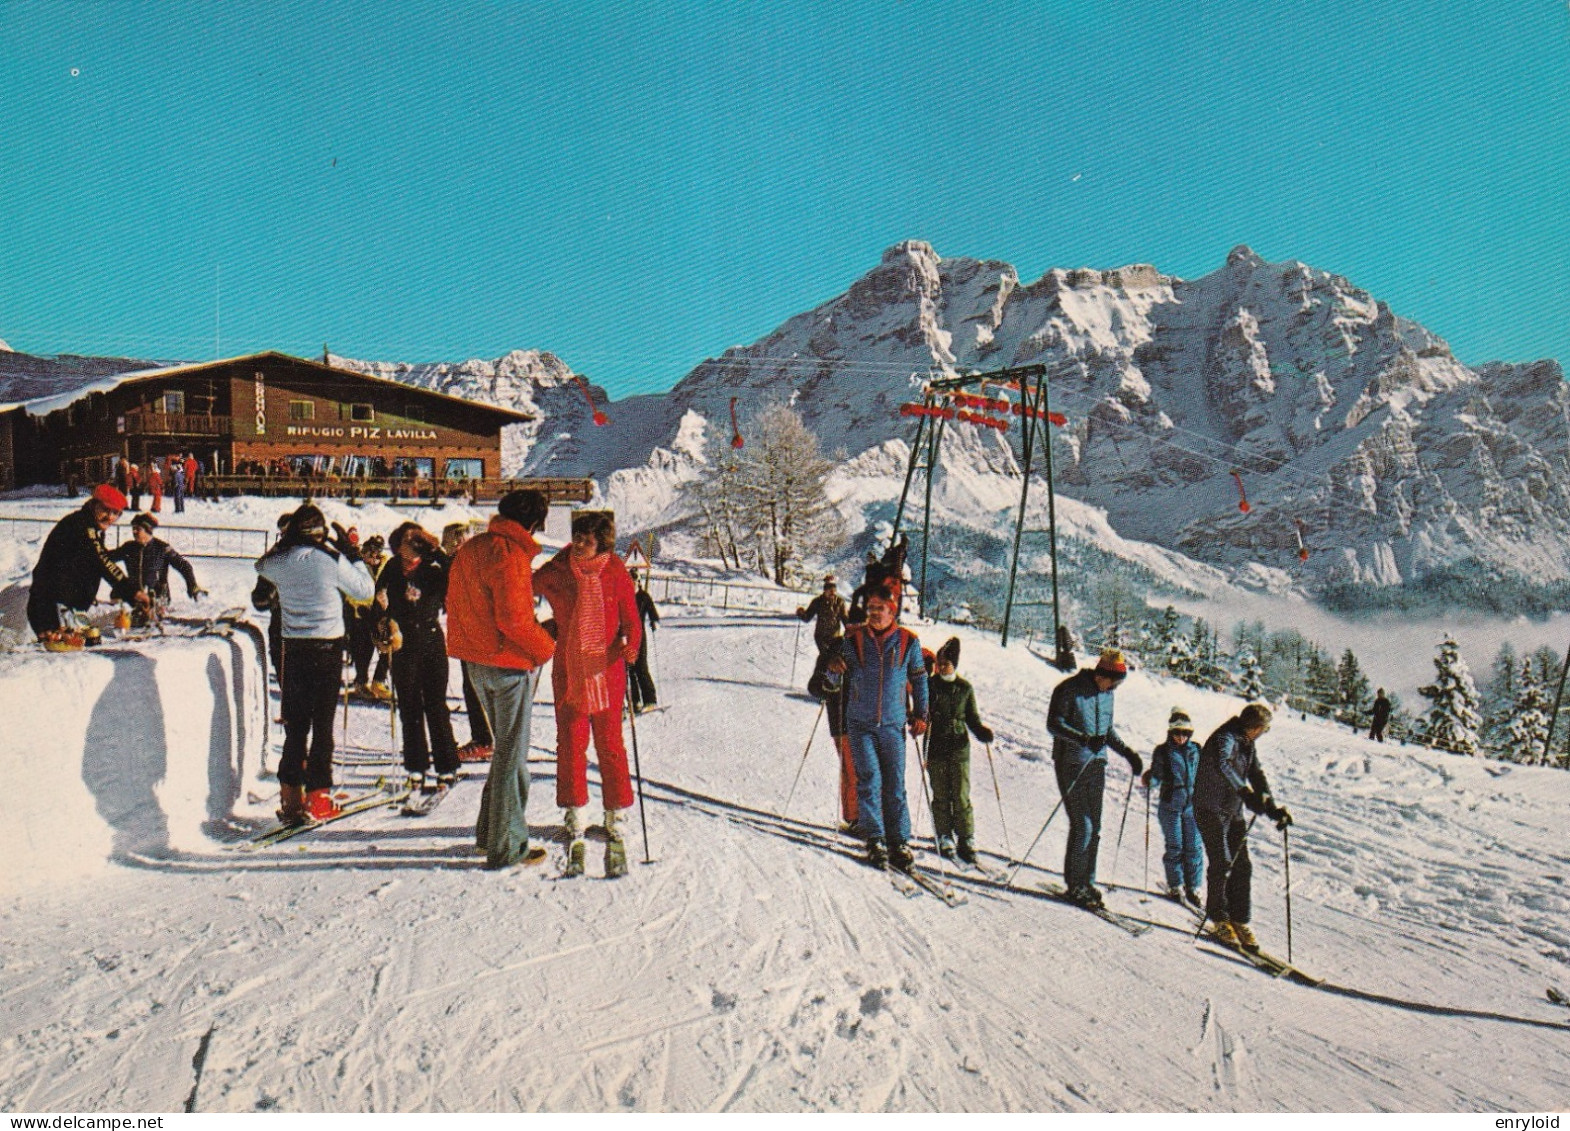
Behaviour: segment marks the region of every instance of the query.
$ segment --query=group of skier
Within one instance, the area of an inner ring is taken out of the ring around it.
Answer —
[[[328,820],[340,812],[333,796],[333,724],[348,649],[357,692],[379,700],[382,672],[369,673],[373,650],[388,667],[403,733],[402,755],[409,794],[445,794],[465,761],[491,761],[475,834],[491,869],[544,859],[545,851],[529,845],[527,751],[539,670],[550,660],[557,729],[557,789],[570,873],[583,871],[588,743],[593,739],[601,773],[608,875],[626,871],[620,817],[634,802],[621,720],[629,689],[640,710],[655,706],[645,627],[657,625],[658,612],[615,551],[615,522],[606,511],[576,514],[570,543],[536,570],[549,502],[538,490],[505,495],[482,534],[453,523],[440,540],[413,521],[364,542],[308,502],[279,518],[279,540],[258,561],[254,605],[271,611],[271,651],[281,690],[285,737],[279,769],[281,824]],[[903,544],[868,562],[867,577],[847,606],[832,575],[798,618],[815,623],[816,658],[807,691],[822,703],[840,761],[843,827],[864,839],[868,863],[903,871],[914,867],[905,779],[906,732],[919,740],[940,855],[977,863],[969,780],[970,737],[991,744],[973,685],[958,675],[960,641],[952,637],[933,654],[899,620],[903,598]],[[1114,696],[1129,670],[1123,654],[1112,648],[1054,688],[1046,721],[1067,833],[1064,898],[1088,909],[1103,907],[1096,874],[1108,751],[1116,752],[1147,790],[1158,787],[1167,894],[1204,914],[1222,941],[1252,949],[1248,810],[1287,828],[1293,815],[1274,800],[1255,745],[1272,723],[1269,707],[1251,703],[1199,745],[1188,713],[1175,708],[1148,767],[1114,727]],[[102,538],[127,506],[123,493],[105,483],[50,533],[36,570],[27,614],[39,635],[59,626],[62,611],[88,609],[105,579],[113,597],[143,608],[168,597],[167,570],[181,572],[193,599],[203,593],[188,562],[154,534],[158,520],[138,514],[131,541],[110,553]],[[447,703],[449,657],[460,659],[472,741],[458,748]],[[536,619],[536,593],[551,606],[547,621]]]
[[[1205,916],[1219,941],[1252,950],[1258,945],[1249,925],[1252,915],[1247,809],[1285,829],[1294,821],[1289,810],[1274,800],[1255,745],[1271,724],[1270,708],[1251,702],[1198,745],[1190,716],[1180,707],[1170,712],[1167,738],[1153,750],[1150,767],[1114,728],[1114,694],[1129,672],[1122,652],[1107,648],[1094,664],[1063,679],[1053,691],[1047,713],[1055,776],[1069,828],[1063,870],[1066,900],[1094,911],[1104,907],[1096,879],[1108,750],[1118,753],[1145,789],[1159,788],[1158,817],[1165,843],[1163,858],[1167,895]],[[865,840],[868,863],[903,870],[913,866],[904,776],[906,731],[920,741],[939,854],[975,865],[974,825],[969,793],[969,736],[990,745],[994,734],[982,721],[974,687],[957,674],[961,642],[953,637],[934,653],[925,653],[914,633],[897,623],[903,597],[898,554],[871,583],[858,589],[860,608],[845,605],[832,574],[812,603],[796,611],[802,621],[814,621],[818,658],[808,682],[809,693],[823,702],[840,753],[843,826]]]
[[[643,623],[658,623],[658,611],[615,553],[615,522],[603,511],[575,515],[571,543],[536,570],[533,566],[550,503],[540,491],[524,490],[505,495],[484,532],[469,538],[460,523],[448,528],[441,541],[414,522],[401,523],[382,544],[374,535],[361,546],[356,533],[332,523],[310,502],[280,518],[280,539],[259,561],[254,605],[272,610],[280,632],[275,648],[286,736],[278,773],[283,825],[331,819],[340,812],[332,791],[332,722],[346,644],[355,666],[355,686],[376,698],[363,639],[390,661],[392,692],[403,731],[402,754],[408,794],[441,796],[455,783],[462,761],[490,761],[475,837],[491,869],[544,859],[544,849],[531,848],[524,812],[528,789],[527,754],[535,687],[541,667],[554,657],[552,680],[557,726],[557,802],[562,808],[569,872],[583,870],[588,744],[593,739],[602,780],[607,874],[622,874],[626,867],[620,816],[634,802],[620,720],[630,685],[644,710],[656,704]],[[460,659],[472,733],[470,744],[457,748],[447,701],[449,657]],[[549,603],[552,616],[542,623],[535,618],[535,591]]]

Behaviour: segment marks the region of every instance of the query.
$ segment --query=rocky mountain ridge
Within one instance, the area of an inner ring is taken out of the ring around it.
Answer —
[[[1118,535],[1185,555],[1246,583],[1317,590],[1403,586],[1453,572],[1547,584],[1570,580],[1570,398],[1558,363],[1463,365],[1442,339],[1339,276],[1293,261],[1269,264],[1246,247],[1235,248],[1216,272],[1188,281],[1140,264],[1110,270],[1054,269],[1027,284],[1003,261],[941,258],[928,243],[906,240],[839,296],[785,321],[772,334],[699,364],[667,393],[606,403],[602,389],[592,394],[610,422],[596,427],[576,378],[562,358],[532,349],[491,361],[412,365],[333,358],[336,364],[538,414],[539,422],[508,429],[504,465],[525,474],[592,475],[633,530],[681,523],[680,484],[698,475],[715,432],[728,439],[732,397],[742,423],[770,402],[790,402],[843,464],[833,486],[845,509],[869,523],[889,517],[913,424],[898,412],[928,378],[1037,362],[1049,370],[1053,403],[1070,421],[1053,435],[1058,492],[1102,512]],[[940,522],[995,531],[1009,525],[1017,494],[1016,434],[951,425],[933,495]]]

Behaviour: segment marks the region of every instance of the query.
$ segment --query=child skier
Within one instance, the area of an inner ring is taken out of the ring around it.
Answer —
[[[934,667],[935,678],[930,685],[930,720],[927,768],[932,790],[932,805],[940,855],[950,859],[956,855],[966,863],[975,863],[973,812],[969,795],[969,734],[973,732],[980,742],[990,745],[994,733],[980,721],[973,685],[956,674],[961,647],[958,638],[950,638],[937,652]]]
[[[1150,766],[1140,780],[1147,791],[1153,782],[1161,785],[1157,813],[1165,844],[1163,862],[1168,896],[1174,900],[1201,910],[1199,889],[1204,877],[1204,849],[1194,814],[1193,787],[1201,750],[1192,739],[1194,728],[1189,715],[1180,707],[1174,707],[1169,718],[1167,739],[1154,749]]]

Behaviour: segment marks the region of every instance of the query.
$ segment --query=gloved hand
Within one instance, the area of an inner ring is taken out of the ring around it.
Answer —
[[[358,558],[356,543],[340,523],[334,522],[331,524],[332,536],[332,544],[339,554],[348,558],[352,561]]]
[[[1142,787],[1148,790],[1150,788],[1152,780],[1152,770],[1148,769],[1140,776],[1140,783]]]
[[[1083,744],[1084,749],[1093,755],[1101,753],[1106,745],[1105,737],[1087,736]]]
[[[558,639],[558,626],[555,618],[550,618],[545,621],[540,622],[541,628],[551,637],[553,641]]]
[[[195,600],[208,594],[208,591],[196,585],[188,586],[188,596],[191,600]]]
[[[1130,749],[1121,751],[1130,766],[1131,775],[1137,777],[1141,775],[1143,770],[1143,761],[1140,755],[1135,751]]]
[[[909,729],[912,734],[919,738],[927,732],[928,728],[927,720],[920,718],[913,718],[909,724]]]
[[[800,618],[805,619],[806,613],[806,609],[802,606],[798,606],[796,610],[796,615]]]
[[[840,656],[836,656],[830,660],[827,666],[828,671],[838,674],[842,674],[848,669],[845,660]]]
[[[1266,815],[1275,822],[1277,829],[1283,831],[1294,824],[1290,811],[1287,807],[1272,804],[1270,808],[1266,810]]]
[[[983,744],[990,744],[994,741],[995,735],[992,729],[982,726],[977,729],[977,736]]]

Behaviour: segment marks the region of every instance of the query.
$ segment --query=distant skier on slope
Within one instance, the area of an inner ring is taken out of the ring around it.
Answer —
[[[1385,741],[1385,732],[1392,710],[1392,704],[1383,688],[1379,688],[1372,706],[1369,738],[1382,743]]]
[[[1185,710],[1175,706],[1169,717],[1167,738],[1153,750],[1150,766],[1140,780],[1147,791],[1153,783],[1159,784],[1158,818],[1165,844],[1163,862],[1168,896],[1174,900],[1198,908],[1202,905],[1198,889],[1204,878],[1204,851],[1194,812],[1193,788],[1201,751],[1199,745],[1192,741],[1193,723]]]
[[[904,781],[906,725],[917,738],[927,731],[928,683],[917,636],[894,622],[898,605],[897,586],[887,584],[865,595],[866,622],[849,630],[841,642],[840,653],[829,665],[830,672],[843,677],[848,735],[855,766],[859,815],[858,830],[867,842],[868,863],[876,867],[891,866],[904,872],[915,860],[908,844],[911,828]],[[907,688],[912,708],[907,714]]]
[[[839,650],[839,642],[843,637],[848,609],[843,598],[838,595],[836,578],[832,573],[824,577],[822,592],[807,605],[796,609],[796,615],[802,622],[814,622],[814,642],[819,652],[807,685],[807,690],[814,698],[823,699],[829,694],[823,682],[828,663]]]
[[[1257,940],[1248,924],[1251,917],[1251,863],[1247,846],[1248,824],[1241,815],[1244,807],[1266,816],[1283,830],[1294,823],[1289,809],[1275,803],[1256,753],[1256,741],[1270,729],[1272,717],[1269,707],[1253,702],[1215,731],[1204,744],[1196,773],[1194,792],[1196,821],[1205,846],[1209,871],[1205,912],[1213,925],[1214,938],[1227,945],[1258,950]]]
[[[1143,769],[1142,757],[1116,733],[1113,723],[1113,693],[1127,676],[1127,661],[1118,649],[1104,649],[1095,667],[1083,669],[1059,683],[1052,694],[1046,726],[1054,738],[1053,754],[1054,770],[1069,823],[1064,872],[1067,899],[1088,908],[1100,908],[1104,901],[1095,883],[1108,745],[1124,757],[1136,777]]]
[[[635,713],[643,713],[654,710],[657,706],[657,692],[649,664],[650,641],[660,619],[659,612],[647,590],[646,585],[640,584],[636,590],[635,599],[643,627],[643,632],[636,660],[628,666],[628,691]]]
[[[969,734],[973,732],[980,742],[992,743],[993,731],[981,722],[972,685],[956,673],[961,649],[959,638],[951,638],[935,653],[934,678],[930,685],[930,722],[927,767],[932,789],[932,807],[940,855],[952,859],[955,855],[967,863],[975,863],[973,811],[970,800],[969,777],[970,759]]]
[[[255,563],[259,575],[275,587],[283,624],[282,696],[285,736],[278,772],[281,806],[278,819],[287,825],[335,816],[338,810],[332,796],[333,719],[342,678],[345,637],[341,596],[363,601],[375,594],[372,579],[341,526],[334,524],[331,546],[325,516],[314,504],[306,503],[296,510],[281,539]]]

